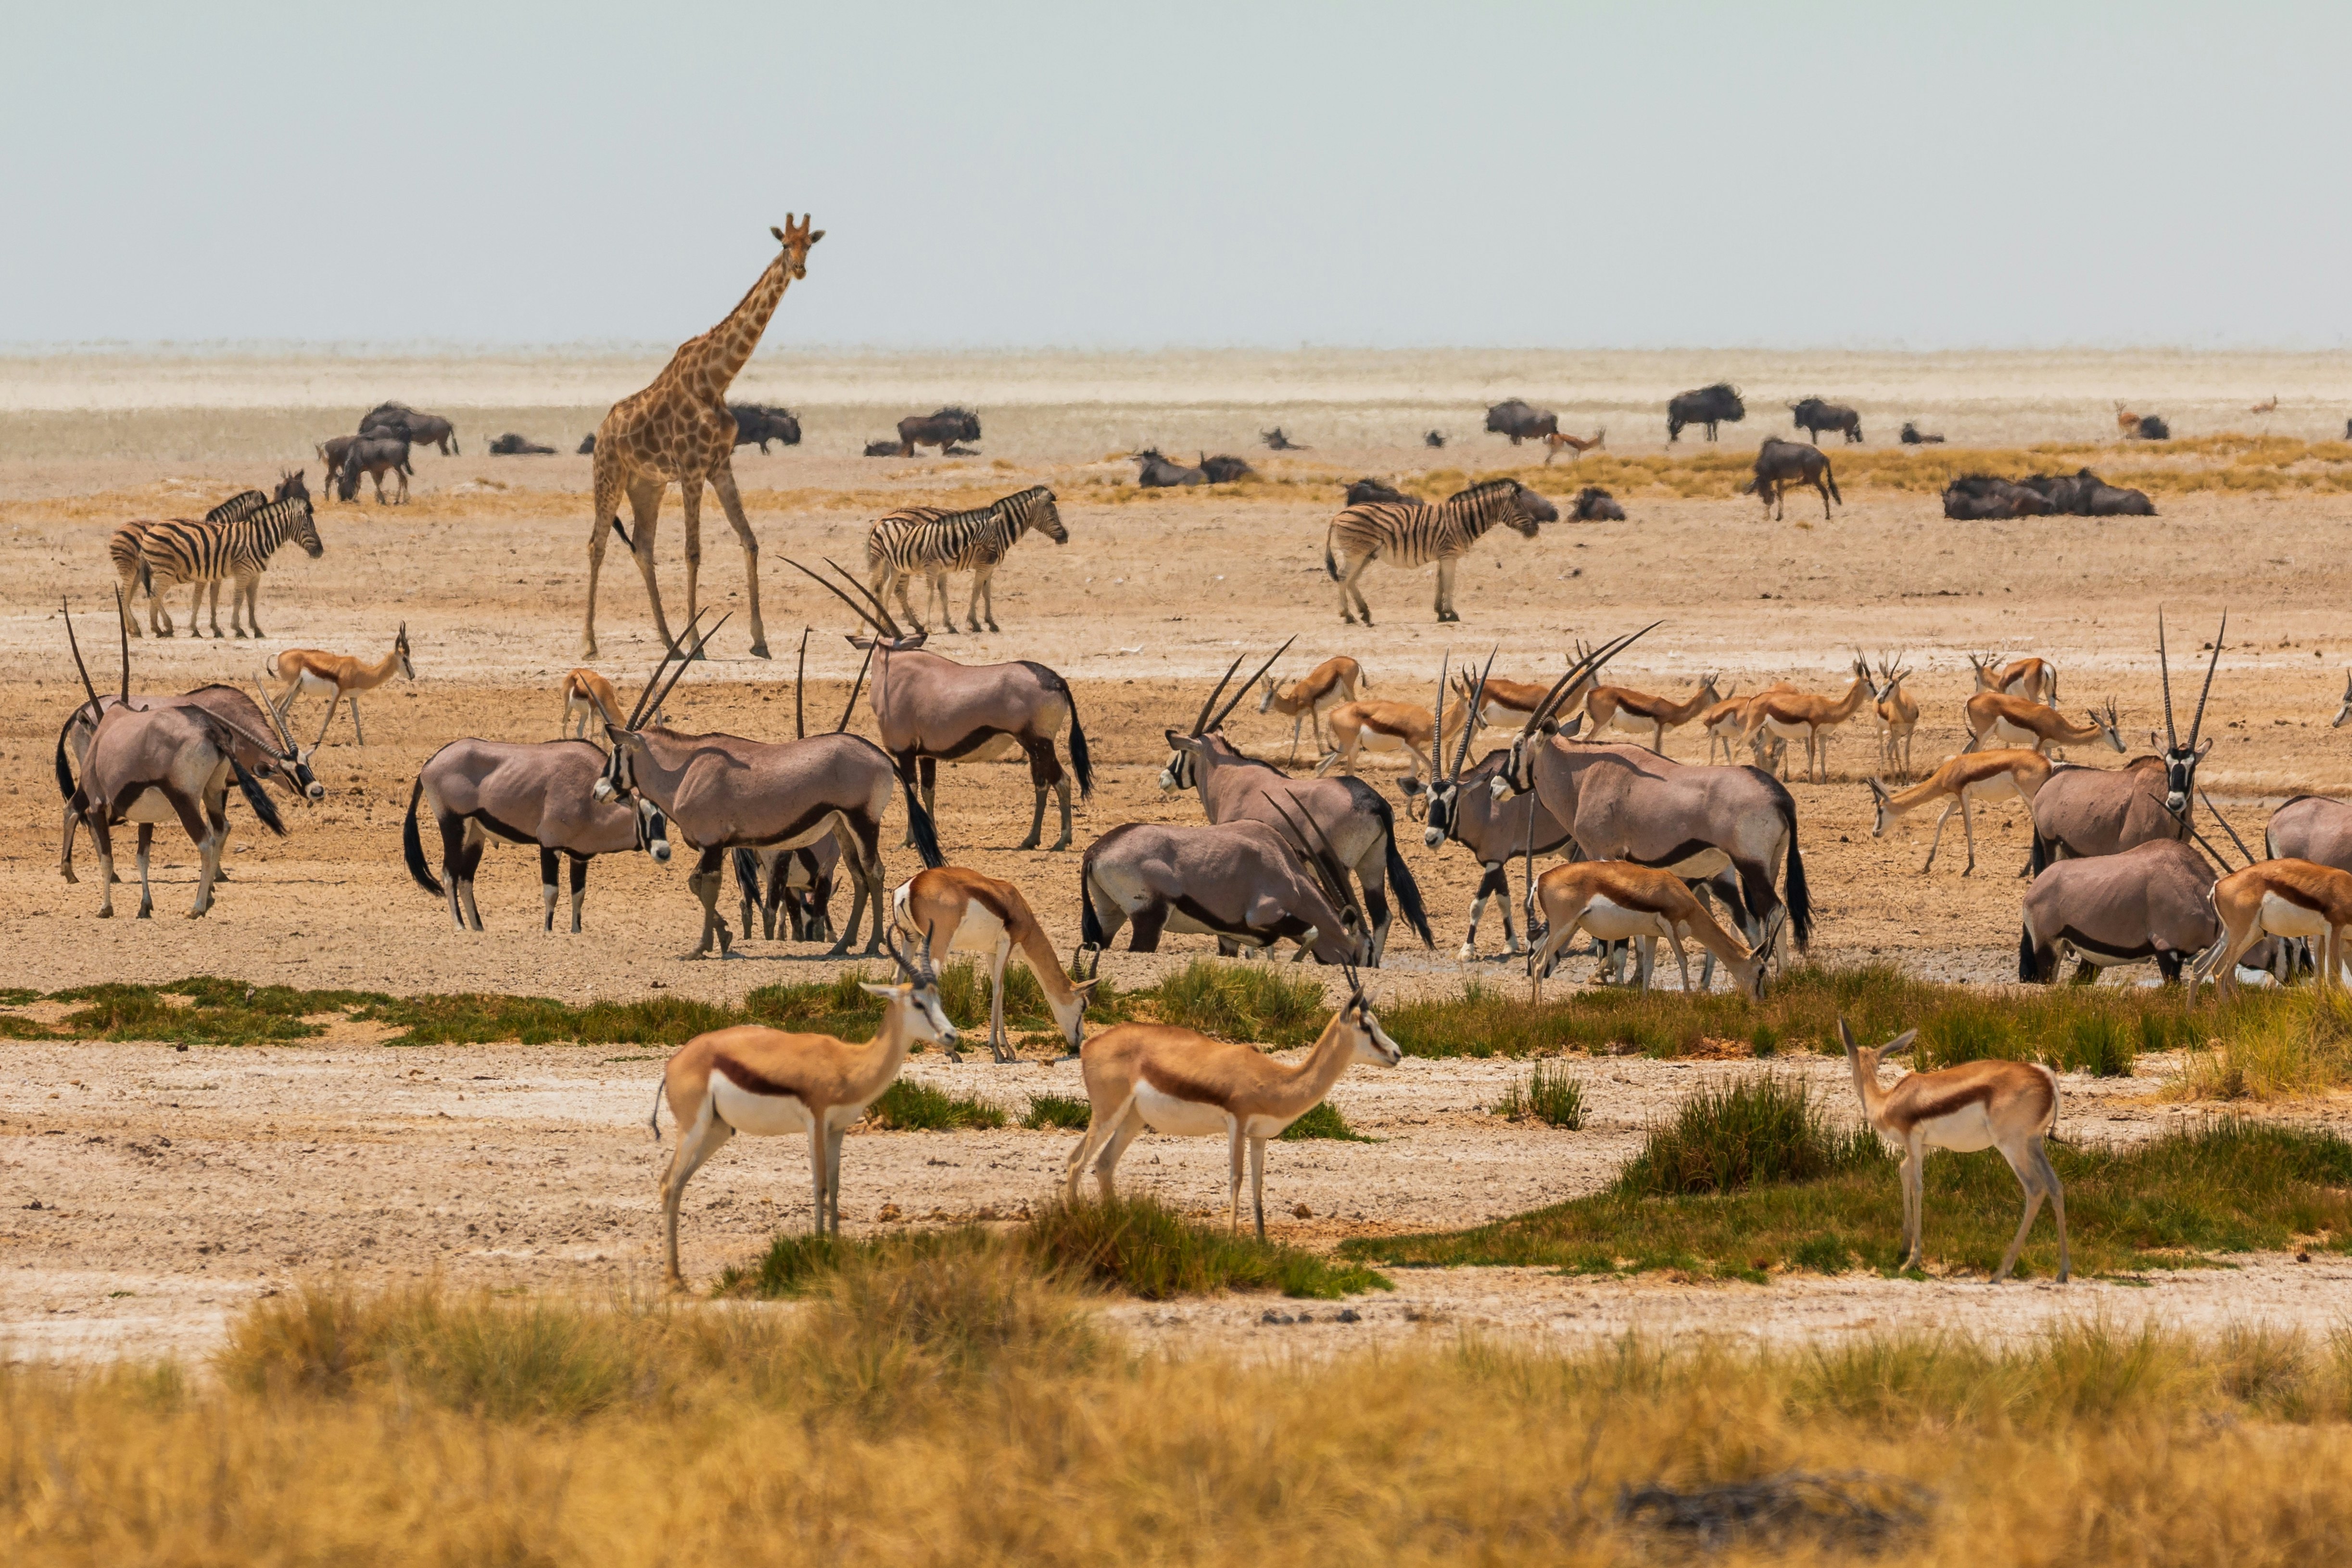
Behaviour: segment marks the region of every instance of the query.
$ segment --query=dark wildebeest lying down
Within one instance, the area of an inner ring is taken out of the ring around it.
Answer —
[[[943,455],[958,441],[975,441],[982,437],[981,425],[977,414],[956,405],[946,405],[929,416],[910,416],[898,422],[899,444],[897,455],[913,457],[919,445],[939,446]]]
[[[408,499],[408,479],[414,472],[409,461],[411,442],[396,435],[379,433],[358,437],[343,453],[336,495],[343,503],[356,502],[361,477],[365,475],[373,479],[379,505],[385,504],[383,476],[389,471],[397,477],[397,502],[405,503]]]
[[[2130,438],[2147,440],[2168,440],[2172,438],[2168,424],[2161,416],[2150,415],[2139,417],[2135,427],[2130,433]]]
[[[1568,515],[1570,521],[1624,521],[1626,516],[1620,503],[1614,500],[1606,489],[1589,485],[1579,493]]]
[[[1425,446],[1434,448],[1443,448],[1446,443],[1446,437],[1441,430],[1432,429],[1424,433],[1423,439]],[[2352,434],[2352,422],[2347,422],[2347,432]]]
[[[440,416],[417,411],[402,403],[387,402],[377,406],[362,418],[359,428],[362,437],[380,432],[400,436],[414,445],[435,445],[443,455],[460,455],[451,422]]]
[[[1754,466],[1754,479],[1747,489],[1759,496],[1764,505],[1774,509],[1776,521],[1783,514],[1782,500],[1788,488],[1809,486],[1816,489],[1823,500],[1825,520],[1831,515],[1831,500],[1843,502],[1835,484],[1829,459],[1816,447],[1768,437],[1759,450]]]
[[[1244,459],[1229,455],[1210,456],[1202,453],[1200,459],[1200,468],[1209,483],[1217,484],[1234,482],[1242,479],[1255,476],[1255,471]]]
[[[1353,482],[1346,491],[1345,505],[1350,507],[1373,502],[1399,503],[1411,501],[1415,499],[1376,479],[1366,477]]]
[[[584,436],[577,450],[577,455],[593,455],[595,446],[595,437],[593,432]]]
[[[2030,487],[1993,476],[1979,473],[1960,476],[1952,480],[1942,494],[1944,515],[1948,519],[1966,521],[2011,519],[2048,514],[2053,510],[2048,498]]]
[[[801,440],[801,429],[795,415],[788,409],[780,406],[731,403],[727,405],[736,423],[735,446],[756,443],[763,454],[767,453],[769,440],[775,440],[785,446],[797,445]]]
[[[491,455],[553,455],[555,449],[551,447],[535,443],[521,435],[510,432],[500,436],[490,443],[488,449]]]
[[[2053,513],[2083,516],[2157,515],[2149,499],[2143,491],[2109,485],[2084,467],[2073,476],[2036,475],[2028,477],[2019,483],[2044,498]]]
[[[1848,406],[1832,404],[1816,396],[1810,396],[1790,405],[1793,427],[1806,429],[1813,445],[1818,445],[1820,433],[1824,430],[1842,431],[1847,443],[1861,443],[1864,439],[1858,412]]]
[[[1523,440],[1558,433],[1558,417],[1555,412],[1537,408],[1521,399],[1514,398],[1490,407],[1487,412],[1485,429],[1488,432],[1506,435],[1515,446]]]
[[[863,449],[863,455],[869,458],[899,456],[902,452],[901,443],[894,439],[882,439],[868,442]]]
[[[1141,488],[1171,488],[1196,486],[1208,481],[1203,469],[1177,464],[1168,459],[1154,447],[1130,455],[1139,465],[1138,482]]]
[[[1901,430],[1900,440],[1904,445],[1943,444],[1946,438],[1942,434],[1924,434],[1918,430],[1915,423],[1906,420]]]
[[[1278,451],[1311,449],[1290,440],[1278,426],[1272,430],[1261,432],[1261,439],[1268,448]]]
[[[1677,440],[1681,430],[1691,425],[1704,425],[1706,437],[1710,442],[1717,439],[1719,422],[1739,422],[1745,418],[1745,408],[1739,391],[1728,383],[1721,383],[1683,393],[1670,400],[1666,409],[1670,442]]]

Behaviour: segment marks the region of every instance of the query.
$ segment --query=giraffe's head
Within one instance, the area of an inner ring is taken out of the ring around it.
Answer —
[[[796,228],[789,213],[786,224],[782,229],[772,226],[772,233],[783,247],[785,274],[791,280],[805,278],[805,262],[808,250],[824,237],[824,231],[812,230],[813,215],[803,216]]]

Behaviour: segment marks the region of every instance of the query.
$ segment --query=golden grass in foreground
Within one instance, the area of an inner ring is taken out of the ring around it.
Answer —
[[[1558,1357],[1439,1334],[1404,1351],[1276,1367],[1132,1357],[1091,1327],[1077,1300],[980,1255],[957,1265],[844,1279],[805,1308],[711,1306],[660,1311],[404,1295],[364,1300],[328,1292],[262,1309],[241,1323],[216,1386],[168,1369],[0,1373],[0,1531],[23,1563],[421,1563],[425,1564],[885,1562],[898,1563],[1644,1562],[1688,1551],[1653,1523],[1618,1518],[1620,1489],[1660,1483],[1681,1489],[1782,1472],[1868,1470],[1931,1489],[1924,1521],[1884,1542],[1881,1562],[2301,1563],[2341,1559],[2352,1544],[2352,1360],[2345,1343],[2242,1328],[2206,1344],[2104,1326],[2078,1326],[2000,1352],[1955,1338],[1870,1339],[1810,1352],[1757,1352],[1703,1343],[1672,1352],[1635,1342]],[[1713,1562],[1848,1560],[1872,1543],[1813,1524],[1786,1534],[1731,1535]]]

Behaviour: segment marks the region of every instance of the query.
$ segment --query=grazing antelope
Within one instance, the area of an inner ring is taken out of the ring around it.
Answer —
[[[1548,467],[1561,449],[1570,450],[1578,459],[1587,451],[1604,447],[1606,431],[1604,426],[1590,438],[1581,438],[1573,435],[1554,431],[1544,435],[1539,438],[1548,448],[1544,465]]]
[[[1926,1152],[1937,1148],[1965,1152],[1997,1147],[2021,1183],[2026,1201],[2021,1225],[1990,1281],[1998,1284],[2008,1279],[2045,1195],[2052,1205],[2059,1236],[2058,1282],[2067,1282],[2071,1263],[2062,1185],[2047,1156],[2044,1139],[2054,1131],[2059,1102],[2058,1077],[2046,1066],[2011,1061],[1982,1060],[1929,1072],[1911,1071],[1889,1089],[1881,1085],[1877,1072],[1885,1057],[1910,1050],[1918,1032],[1911,1029],[1878,1047],[1862,1047],[1843,1018],[1839,1030],[1866,1119],[1881,1134],[1901,1144],[1906,1268],[1919,1266],[1924,1248],[1922,1174]]]
[[[332,654],[315,649],[289,649],[278,656],[271,668],[276,678],[284,683],[273,701],[281,721],[285,719],[296,696],[302,691],[326,691],[330,700],[315,745],[322,743],[339,702],[348,700],[357,743],[365,745],[356,696],[382,686],[397,673],[413,681],[415,677],[404,621],[400,626],[392,649],[380,660],[369,665],[351,656]]]
[[[2191,1004],[2200,982],[2210,978],[2224,997],[2234,991],[2236,964],[2264,936],[2313,941],[2319,988],[2323,993],[2344,984],[2345,932],[2352,924],[2352,873],[2301,858],[2263,860],[2220,879],[2212,885],[2211,902],[2222,931],[2189,973]]]
[[[2119,754],[2127,750],[2120,734],[2115,700],[2108,699],[2104,711],[2086,708],[2087,724],[2069,723],[2055,708],[2000,692],[1979,691],[1967,700],[1964,709],[1965,722],[1971,735],[1971,745],[2022,746],[2043,752],[2053,744],[2075,744],[2102,740]]]
[[[1762,737],[1768,735],[1787,742],[1801,737],[1805,742],[1808,782],[1827,783],[1826,751],[1831,731],[1855,716],[1872,689],[1867,669],[1857,658],[1853,681],[1844,696],[1837,699],[1800,691],[1762,691],[1752,698],[1745,716],[1745,742],[1760,764],[1763,761]]]
[[[884,748],[910,786],[919,774],[924,811],[934,813],[938,763],[986,763],[1018,748],[1026,755],[1034,795],[1033,821],[1018,849],[1039,847],[1048,789],[1059,800],[1060,835],[1052,850],[1067,849],[1073,836],[1069,774],[1075,773],[1081,795],[1091,800],[1093,775],[1087,741],[1068,684],[1058,673],[1034,660],[970,667],[922,649],[925,633],[904,633],[880,600],[829,559],[826,564],[866,598],[864,604],[796,562],[786,563],[828,589],[865,622],[870,635],[849,637],[852,645],[871,651],[876,666],[869,699]],[[1054,744],[1066,724],[1070,769],[1066,773]]]
[[[887,949],[903,978],[893,984],[861,984],[860,989],[884,1002],[882,1021],[870,1042],[854,1045],[829,1035],[788,1032],[759,1026],[739,1026],[698,1036],[678,1049],[666,1064],[651,1122],[658,1141],[660,1107],[666,1100],[679,1128],[679,1140],[662,1180],[666,1288],[683,1290],[677,1247],[678,1211],[685,1186],[700,1165],[737,1131],[755,1136],[806,1135],[809,1142],[814,1233],[840,1232],[840,1159],[844,1133],[898,1078],[911,1047],[921,1041],[954,1047],[960,1036],[941,1007],[936,973],[926,957],[919,969],[893,944]]]
[[[1083,1016],[1096,980],[1074,984],[1066,973],[1019,888],[961,867],[926,869],[895,889],[891,900],[896,927],[910,938],[926,942],[929,962],[935,967],[953,950],[985,953],[992,988],[989,1048],[997,1063],[1016,1061],[1003,1022],[1004,972],[1007,961],[1016,947],[1037,982],[1058,1027],[1074,1055],[1083,1043]]]
[[[2036,877],[2024,900],[2020,945],[2019,979],[2048,984],[2069,957],[2077,962],[2076,981],[2093,980],[2105,967],[2155,960],[2166,983],[2179,980],[2185,966],[2211,947],[2222,932],[2212,898],[2216,871],[2200,851],[2177,839],[2154,839],[2112,856],[2063,860],[2047,867]]]
[[[992,575],[1014,543],[1033,528],[1059,545],[1068,541],[1052,489],[1041,485],[1002,498],[983,508],[963,510],[927,507],[906,508],[887,514],[871,524],[865,550],[869,574],[868,591],[879,601],[895,590],[900,608],[916,634],[926,628],[907,600],[906,582],[918,575],[927,579],[925,616],[936,598],[940,629],[951,634],[957,629],[947,595],[950,574],[966,570],[974,574],[967,616],[968,629],[975,635],[981,631],[983,599],[988,631],[1001,631],[992,614]]]
[[[1328,525],[1324,563],[1328,576],[1339,585],[1344,623],[1372,625],[1369,605],[1356,584],[1375,559],[1405,570],[1437,563],[1436,619],[1442,623],[1460,620],[1453,603],[1454,579],[1460,559],[1497,523],[1533,540],[1542,522],[1558,521],[1558,511],[1549,500],[1514,479],[1497,479],[1473,485],[1434,506],[1415,501],[1367,503],[1345,508]]]
[[[2000,692],[2053,705],[2057,701],[2058,673],[2055,665],[2039,658],[2021,658],[2002,666],[1998,651],[1981,655],[1969,654],[1979,691]]]
[[[1297,850],[1284,834],[1260,821],[1239,820],[1197,826],[1133,823],[1112,829],[1087,847],[1081,868],[1082,952],[1099,962],[1099,953],[1129,921],[1135,927],[1129,952],[1156,952],[1162,931],[1213,935],[1223,956],[1237,956],[1289,940],[1324,963],[1355,963],[1365,958],[1366,929],[1350,890],[1335,881],[1317,856]]]
[[[1717,689],[1720,674],[1711,673],[1703,676],[1690,696],[1680,702],[1617,686],[1593,687],[1585,700],[1584,708],[1595,738],[1612,728],[1636,734],[1650,731],[1650,749],[1663,755],[1663,736],[1667,729],[1681,727],[1724,700]]]
[[[1684,938],[1695,936],[1710,955],[1723,962],[1739,986],[1752,999],[1761,999],[1763,957],[1719,923],[1680,878],[1672,873],[1622,860],[1580,861],[1549,868],[1537,882],[1537,898],[1548,923],[1547,936],[1529,960],[1529,974],[1538,982],[1550,974],[1562,950],[1580,928],[1602,943],[1627,941],[1638,943],[1637,983],[1642,993],[1649,991],[1657,939],[1666,940],[1676,959],[1685,993],[1692,990]]]
[[[1947,761],[1923,783],[1896,794],[1877,777],[1867,780],[1876,810],[1873,837],[1883,837],[1893,820],[1943,801],[1944,805],[1921,875],[1929,872],[1948,818],[1956,809],[1962,814],[1969,858],[1962,876],[1971,876],[1975,860],[1971,808],[1973,805],[2013,797],[2030,805],[2052,774],[2053,764],[2038,752],[2028,748],[1963,752]]]
[[[2263,414],[2275,412],[2279,406],[2279,398],[2274,393],[2265,401],[2249,405],[2249,412]]]
[[[1239,1201],[1246,1154],[1257,1236],[1265,1237],[1263,1184],[1265,1144],[1320,1102],[1348,1067],[1357,1060],[1392,1068],[1402,1059],[1401,1048],[1386,1034],[1355,973],[1349,970],[1350,994],[1297,1064],[1278,1063],[1250,1045],[1217,1040],[1180,1026],[1154,1024],[1120,1024],[1087,1040],[1081,1051],[1081,1068],[1091,1108],[1089,1126],[1067,1160],[1066,1192],[1075,1203],[1081,1173],[1090,1162],[1103,1201],[1112,1198],[1116,1166],[1127,1147],[1146,1130],[1173,1136],[1226,1136],[1230,1146],[1229,1213],[1231,1228],[1238,1232]]]
[[[1263,691],[1259,713],[1275,712],[1295,719],[1291,757],[1296,759],[1301,725],[1310,723],[1318,752],[1324,750],[1322,721],[1326,713],[1339,703],[1358,701],[1360,688],[1370,685],[1357,660],[1342,654],[1325,660],[1303,678],[1284,686],[1270,672],[1259,678]]]
[[[1522,725],[1530,715],[1549,698],[1553,688],[1542,682],[1518,682],[1490,675],[1478,684],[1481,694],[1475,704],[1480,728],[1513,728]],[[1582,708],[1595,688],[1595,679],[1588,673],[1580,677],[1560,700],[1558,706],[1563,711]],[[1466,669],[1454,675],[1454,691],[1465,702],[1471,702],[1474,680]],[[1574,649],[1575,660],[1584,659],[1592,650],[1580,640]]]
[[[1876,664],[1877,679],[1874,684],[1874,713],[1880,733],[1882,763],[1905,781],[1913,777],[1912,742],[1920,714],[1919,705],[1902,688],[1911,670],[1900,667],[1901,654],[1891,659],[1882,657]]]
[[[1298,854],[1321,862],[1328,876],[1344,885],[1351,871],[1362,887],[1361,904],[1369,912],[1372,945],[1369,963],[1375,968],[1382,962],[1393,918],[1386,891],[1392,883],[1408,926],[1428,946],[1434,947],[1418,885],[1397,847],[1392,807],[1375,787],[1356,778],[1295,779],[1269,764],[1244,756],[1222,733],[1222,723],[1258,679],[1289,646],[1286,642],[1219,708],[1219,701],[1242,663],[1238,657],[1205,700],[1189,732],[1170,729],[1163,733],[1171,749],[1159,782],[1162,793],[1195,789],[1211,823],[1254,819],[1283,834]],[[1294,824],[1302,818],[1315,837],[1298,835]]]
[[[1332,710],[1329,719],[1331,747],[1318,763],[1314,776],[1324,777],[1336,771],[1351,775],[1361,752],[1404,752],[1409,768],[1402,787],[1410,798],[1420,792],[1423,770],[1434,773],[1433,753],[1442,742],[1461,732],[1469,716],[1466,708],[1457,704],[1442,736],[1431,710],[1416,704],[1390,700],[1348,702]]]
[[[2159,611],[2159,665],[2165,704],[2167,746],[2160,755],[2138,758],[2116,771],[2072,766],[2057,768],[2032,805],[2035,836],[2031,868],[2037,873],[2056,858],[2110,855],[2153,838],[2185,839],[2192,836],[2194,773],[2213,742],[2200,743],[2202,717],[2226,635],[2226,613],[2214,640],[2213,655],[2187,740],[2182,742],[2175,727],[2163,618]]]
[[[586,739],[593,720],[598,730],[620,721],[617,693],[611,681],[593,669],[583,667],[569,670],[561,683],[563,709],[559,738]]]

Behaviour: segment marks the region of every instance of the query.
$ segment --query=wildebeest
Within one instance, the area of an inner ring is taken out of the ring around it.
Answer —
[[[336,487],[343,459],[349,449],[362,438],[353,434],[331,437],[314,447],[324,467],[321,495],[332,493]]]
[[[1255,477],[1255,470],[1243,458],[1228,455],[1210,456],[1203,453],[1200,458],[1200,468],[1209,483],[1217,484],[1234,482],[1245,478]]]
[[[1914,422],[1906,421],[1902,427],[1899,439],[1904,445],[1943,444],[1947,438],[1942,434],[1926,434],[1919,431]]]
[[[891,439],[883,439],[867,442],[863,450],[863,456],[869,458],[885,457],[895,457],[902,455],[902,447],[900,442]]]
[[[1209,480],[1202,468],[1183,466],[1168,459],[1154,447],[1130,455],[1139,467],[1138,483],[1142,488],[1171,488],[1197,486]]]
[[[1558,417],[1555,412],[1537,408],[1517,397],[1489,407],[1485,428],[1487,432],[1506,435],[1515,446],[1526,439],[1554,434],[1558,432]]]
[[[1704,425],[1706,440],[1717,440],[1720,422],[1739,422],[1745,418],[1745,407],[1738,389],[1728,383],[1717,383],[1703,388],[1685,392],[1670,400],[1666,408],[1670,443],[1678,439],[1681,429],[1693,425]]]
[[[915,457],[918,445],[939,446],[943,455],[959,441],[975,441],[982,438],[982,426],[976,413],[956,405],[946,405],[929,416],[909,416],[898,423],[899,437],[897,454],[903,457]]]
[[[1754,465],[1754,478],[1748,488],[1765,505],[1774,509],[1776,521],[1784,513],[1781,504],[1786,489],[1793,486],[1811,486],[1822,497],[1825,521],[1831,514],[1831,500],[1842,503],[1828,458],[1815,447],[1768,437],[1759,450]]]
[[[1851,407],[1830,403],[1817,396],[1810,396],[1789,405],[1792,414],[1792,426],[1808,431],[1811,440],[1817,446],[1822,430],[1841,431],[1848,443],[1860,443],[1864,439],[1858,412]]]
[[[1289,439],[1280,426],[1261,433],[1261,439],[1268,448],[1278,451],[1311,449]]]
[[[595,435],[592,432],[583,437],[576,451],[576,455],[593,455],[595,447]]]
[[[1572,521],[1625,521],[1626,513],[1605,488],[1590,485],[1580,491],[1567,518]]]
[[[362,437],[380,431],[396,433],[414,445],[435,445],[443,455],[460,455],[451,422],[440,416],[417,411],[402,403],[387,402],[378,405],[361,419],[359,430]]]
[[[800,444],[802,437],[800,425],[793,412],[782,406],[730,403],[727,405],[736,423],[735,445],[756,444],[764,455],[772,439],[786,446]]]
[[[1942,493],[1943,513],[1948,519],[1967,521],[2015,519],[2021,517],[2047,515],[2054,510],[2049,499],[2032,488],[1993,476],[1979,473],[1960,476],[1953,479]]]
[[[488,452],[492,455],[553,455],[555,450],[552,447],[536,443],[519,434],[509,432],[496,438],[488,446]]]
[[[1345,506],[1355,506],[1371,502],[1401,503],[1412,501],[1414,498],[1377,479],[1368,477],[1359,479],[1349,487],[1345,495]]]
[[[385,504],[383,479],[386,471],[396,475],[398,503],[405,503],[408,499],[408,479],[414,471],[410,462],[411,441],[396,434],[378,433],[359,437],[343,454],[336,493],[339,500],[346,503],[356,502],[360,479],[363,474],[373,479],[379,505]]]
[[[2106,484],[2086,467],[2071,476],[2032,475],[2018,483],[2043,497],[2053,512],[2081,516],[2157,515],[2146,492]]]
[[[1425,432],[1423,438],[1425,446],[1433,448],[1443,448],[1446,443],[1446,436],[1440,430],[1433,428]],[[2352,421],[2347,421],[2347,433],[2352,433]]]
[[[2168,440],[2172,438],[2168,423],[2159,416],[2148,415],[2138,417],[2133,428],[2126,432],[2126,437],[2144,440]]]

